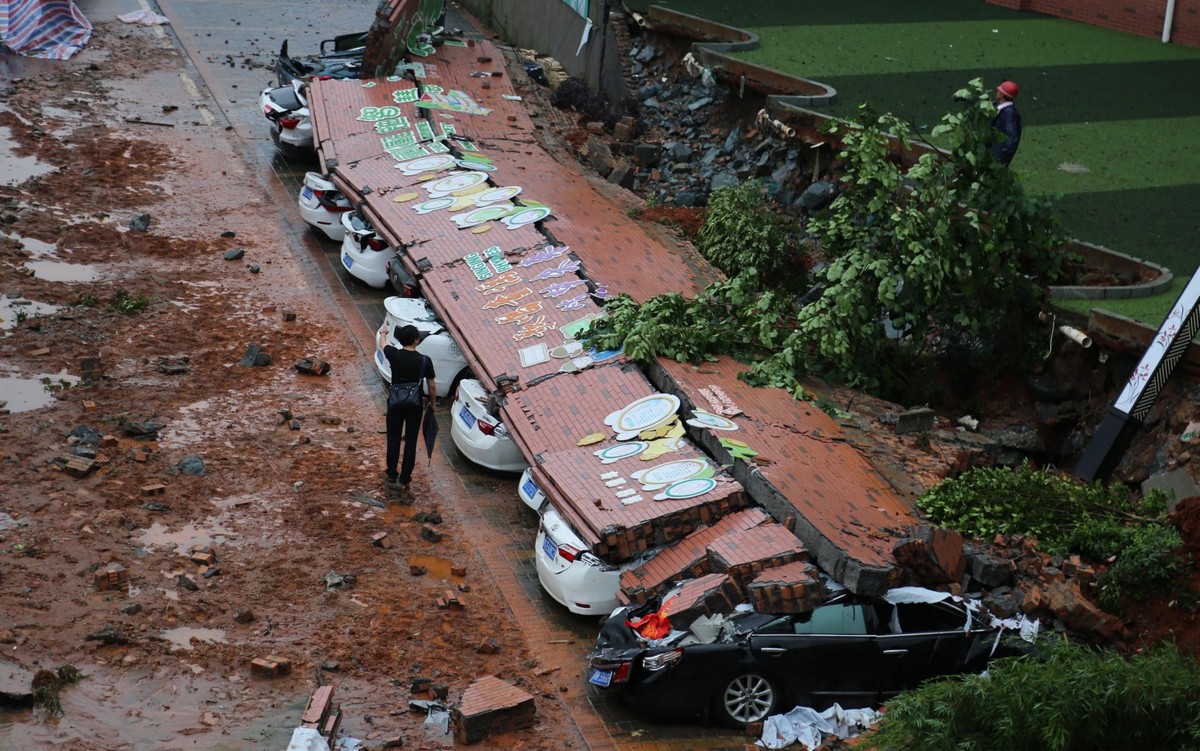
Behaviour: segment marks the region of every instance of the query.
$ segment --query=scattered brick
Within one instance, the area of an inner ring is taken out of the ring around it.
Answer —
[[[486,638],[476,648],[476,652],[482,654],[496,654],[500,649],[500,643],[494,638]]]
[[[282,312],[282,317],[285,322],[291,322],[297,320],[297,315],[295,311],[284,309]]]
[[[291,670],[292,665],[291,661],[285,658],[274,655],[267,655],[269,656],[253,659],[250,664],[252,673],[261,677],[268,678],[274,678],[289,674]]]
[[[67,473],[78,478],[82,478],[86,476],[95,469],[96,465],[95,460],[79,456],[74,456],[67,461],[64,468]]]
[[[101,437],[101,448],[109,448],[116,447],[120,441],[115,435],[109,434]]]
[[[425,540],[436,543],[441,541],[443,537],[442,533],[435,529],[429,526],[423,525],[421,528],[420,536]]]
[[[201,566],[211,566],[215,561],[215,556],[211,552],[199,551],[194,551],[189,555],[189,560],[194,563]]]
[[[36,357],[49,355],[51,351],[49,348],[38,348],[28,352],[28,355]]]
[[[165,492],[166,486],[162,484],[149,484],[141,488],[142,495],[147,496],[163,495]]]
[[[467,574],[467,567],[464,565],[453,565],[451,568],[451,575],[457,577],[465,577]]]
[[[411,678],[410,685],[410,693],[420,693],[430,690],[432,683],[432,679],[424,677]]]
[[[389,533],[385,531],[374,534],[371,539],[372,545],[386,550],[392,548],[392,542],[389,536]]]
[[[185,574],[179,574],[176,579],[177,584],[184,589],[191,591],[197,591],[199,588],[195,581]]]
[[[146,462],[150,455],[150,449],[142,447],[133,448],[132,457],[135,462]]]
[[[749,585],[748,590],[754,609],[761,613],[801,613],[813,611],[824,599],[827,593],[816,568],[807,562],[798,561],[783,566],[762,571]]]
[[[235,615],[234,620],[240,624],[247,624],[255,621],[256,617],[252,611],[252,610],[247,609],[245,610],[238,610]]]
[[[84,411],[88,412],[92,412],[96,410],[97,406],[95,402],[90,400],[83,400],[82,404]]]
[[[432,686],[432,692],[435,699],[444,700],[448,697],[449,691],[449,685],[445,683],[437,683]]]
[[[425,566],[419,565],[410,565],[409,569],[412,576],[420,576],[425,574],[427,570]]]
[[[328,685],[317,688],[310,697],[301,718],[301,727],[318,728],[329,715],[332,708],[333,686]]]
[[[101,591],[113,589],[127,582],[128,580],[128,574],[124,566],[118,563],[111,563],[94,573],[94,585]]]
[[[467,744],[479,742],[492,733],[503,733],[532,727],[536,721],[536,709],[532,695],[493,676],[484,676],[471,683],[463,693],[460,705],[451,709],[451,723],[456,742]]]
[[[914,576],[919,583],[928,586],[960,582],[966,569],[966,562],[963,549],[963,539],[960,533],[922,524],[912,535],[897,542],[892,551],[898,564]]]

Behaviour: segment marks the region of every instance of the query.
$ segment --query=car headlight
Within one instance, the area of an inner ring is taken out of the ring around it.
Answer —
[[[642,664],[645,669],[650,672],[656,672],[666,668],[676,663],[682,659],[683,653],[683,648],[678,648],[671,651],[649,656],[643,658]]]

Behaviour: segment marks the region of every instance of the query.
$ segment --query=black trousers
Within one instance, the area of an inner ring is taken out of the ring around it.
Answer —
[[[404,484],[409,484],[414,469],[420,426],[424,407],[388,410],[386,417],[387,442],[386,447],[386,474],[389,479],[397,479]],[[398,475],[397,470],[401,440],[404,444],[403,459]]]

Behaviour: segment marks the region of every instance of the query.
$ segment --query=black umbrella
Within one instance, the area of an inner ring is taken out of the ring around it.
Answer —
[[[428,456],[431,461],[433,451],[439,428],[434,412],[431,406],[427,406],[424,412],[421,430]]]

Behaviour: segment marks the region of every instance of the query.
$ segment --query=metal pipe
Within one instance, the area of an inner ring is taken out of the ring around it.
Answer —
[[[1164,43],[1169,43],[1172,30],[1174,12],[1175,8],[1176,0],[1167,0],[1164,16],[1164,21],[1161,41]]]
[[[1062,325],[1058,327],[1060,332],[1070,339],[1078,344],[1083,348],[1090,348],[1093,342],[1091,338],[1083,332],[1073,327],[1066,325]]]
[[[640,27],[645,27],[647,22],[645,18],[639,13],[633,11],[632,16],[636,24]]]

